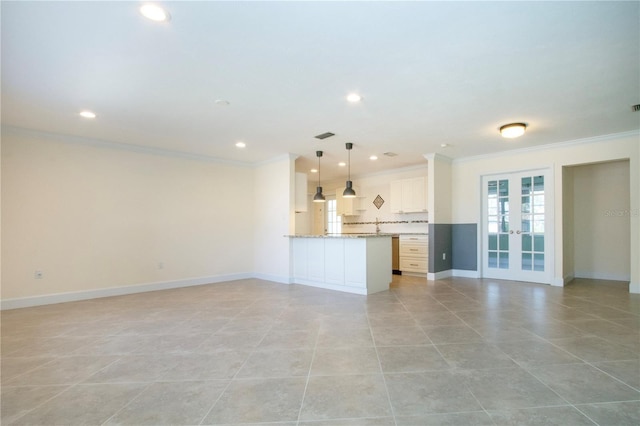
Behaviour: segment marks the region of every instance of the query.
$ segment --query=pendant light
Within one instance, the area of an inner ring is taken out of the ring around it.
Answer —
[[[320,185],[320,159],[323,155],[323,151],[316,151],[316,155],[318,158],[318,182],[317,191],[315,195],[314,194],[313,202],[324,202],[326,201],[325,197],[322,193],[322,188]]]
[[[354,198],[356,197],[356,193],[352,187],[352,182],[350,178],[350,152],[354,144],[350,143],[346,143],[346,148],[348,152],[348,179],[346,182],[346,187],[343,193],[343,198]]]

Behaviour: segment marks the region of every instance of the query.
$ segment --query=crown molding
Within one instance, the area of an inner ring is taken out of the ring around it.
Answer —
[[[482,154],[480,155],[453,159],[452,163],[463,163],[469,161],[474,161],[488,159],[493,159],[501,157],[505,155],[520,154],[567,147],[572,146],[603,142],[631,137],[640,137],[640,130],[636,130],[632,131],[624,132],[578,139],[563,142],[551,143],[547,144],[509,150],[506,150],[494,153]]]

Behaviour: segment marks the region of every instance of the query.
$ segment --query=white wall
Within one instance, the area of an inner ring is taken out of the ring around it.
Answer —
[[[556,221],[554,235],[554,285],[562,285],[565,279],[563,268],[562,202],[563,196],[562,167],[590,163],[626,159],[630,159],[630,235],[631,277],[630,290],[640,293],[640,218],[638,214],[640,210],[640,174],[639,135],[635,132],[547,146],[534,149],[507,151],[497,155],[490,155],[453,161],[452,174],[452,209],[453,223],[479,223],[481,214],[480,189],[481,176],[489,174],[544,168],[550,168],[554,174],[555,212]],[[482,241],[479,235],[478,244]]]
[[[363,196],[362,205],[367,209],[359,215],[343,217],[343,222],[372,222],[377,218],[381,221],[397,221],[428,220],[428,213],[401,214],[391,213],[390,208],[390,182],[393,180],[424,176],[427,177],[427,162],[423,165],[398,169],[376,174],[352,176],[353,185],[357,190],[357,196]],[[412,224],[380,224],[381,232],[387,233],[402,232],[428,232],[428,223],[414,223]],[[344,190],[346,179],[322,182],[324,194],[329,194],[337,189],[341,192]],[[343,233],[375,232],[375,224],[351,225],[343,226]],[[384,204],[378,210],[373,202],[378,194],[384,199]],[[314,193],[317,182],[310,182],[313,186]]]
[[[284,236],[295,233],[295,158],[287,155],[261,165],[255,169],[255,178],[254,182],[255,194],[255,206],[253,218],[255,229],[254,248],[253,252],[255,275],[261,278],[284,283],[290,283],[290,270],[289,239]]]
[[[584,278],[607,279],[625,281],[630,279],[630,203],[629,161],[614,161],[573,167],[573,194],[574,276]]]
[[[574,260],[575,254],[574,245],[575,241],[574,236],[574,216],[575,212],[574,203],[574,186],[573,171],[576,167],[562,167],[563,181],[563,192],[562,196],[563,210],[562,224],[563,246],[563,271],[567,281],[571,280],[574,276],[575,270]]]
[[[2,261],[2,306],[11,306],[7,301],[70,292],[89,292],[102,289],[172,282],[201,283],[250,275],[253,271],[251,248],[255,232],[254,217],[254,169],[196,159],[182,158],[141,150],[133,151],[102,143],[12,129],[3,129],[2,136]],[[43,279],[34,279],[35,270],[43,271]]]

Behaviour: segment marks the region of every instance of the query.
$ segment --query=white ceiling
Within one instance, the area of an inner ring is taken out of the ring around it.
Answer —
[[[154,23],[139,15],[140,2],[2,2],[2,124],[31,129],[182,152],[253,164],[289,153],[300,155],[295,167],[304,172],[317,164],[315,150],[325,150],[321,168],[323,178],[342,178],[347,172],[335,164],[347,158],[344,142],[353,142],[352,176],[426,162],[422,154],[436,152],[456,158],[640,129],[640,113],[631,111],[631,106],[640,103],[640,2],[162,2],[173,18],[167,23]],[[530,125],[525,136],[511,141],[499,137],[498,126],[519,120]],[[361,104],[348,104],[344,97],[353,90],[363,96]],[[81,119],[77,112],[87,108],[99,114],[95,120]],[[337,135],[322,142],[312,137],[328,130]],[[242,151],[233,145],[240,139],[248,145]],[[389,150],[399,155],[391,159],[381,154]],[[229,102],[228,107],[215,104],[218,98]],[[374,163],[367,158],[373,153],[381,158]]]

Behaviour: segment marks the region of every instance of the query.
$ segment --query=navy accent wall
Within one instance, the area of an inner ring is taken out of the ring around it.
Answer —
[[[451,229],[452,233],[452,269],[461,270],[477,270],[477,224],[473,223],[467,224],[453,224]]]
[[[428,270],[430,273],[434,273],[452,269],[452,239],[451,224],[429,224],[429,261]],[[442,258],[443,253],[445,253],[445,259]]]

